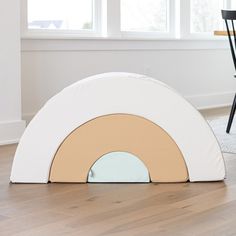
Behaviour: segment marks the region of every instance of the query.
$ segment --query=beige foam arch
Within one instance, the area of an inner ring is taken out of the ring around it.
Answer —
[[[174,141],[162,128],[150,121],[142,117],[126,114],[113,114],[96,118],[84,124],[73,131],[62,143],[56,153],[51,168],[49,181],[54,182],[79,182],[83,183],[87,182],[88,172],[95,162],[102,156],[107,153],[117,151],[122,151],[132,153],[141,159],[149,170],[150,176],[152,182],[184,182],[188,180],[188,173],[184,159],[178,147]]]

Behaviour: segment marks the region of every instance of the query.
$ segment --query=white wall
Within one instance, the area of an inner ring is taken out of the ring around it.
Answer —
[[[0,145],[3,144],[13,143],[18,141],[24,129],[25,123],[21,119],[21,99],[20,64],[20,37],[19,16],[20,8],[19,4],[20,0],[1,0],[0,3],[1,14],[0,15],[0,28],[1,32],[0,39]]]
[[[122,71],[138,73],[149,75],[166,83],[173,87],[190,100],[193,104],[199,108],[227,105],[231,103],[236,87],[236,81],[233,77],[234,70],[230,53],[227,48],[221,48],[215,49],[211,48],[207,49],[211,42],[209,41],[207,47],[191,49],[191,48],[177,50],[172,47],[163,48],[159,46],[152,48],[152,44],[159,45],[158,41],[145,42],[145,48],[140,49],[137,45],[141,42],[135,41],[127,41],[126,46],[122,48],[123,42],[118,43],[118,47],[114,46],[112,41],[100,41],[92,40],[89,44],[84,40],[79,41],[77,40],[68,41],[67,46],[60,50],[60,40],[53,40],[48,44],[48,40],[42,40],[38,43],[44,45],[46,49],[38,47],[25,46],[24,40],[22,40],[23,47],[21,55],[22,63],[21,68],[20,53],[20,18],[19,16],[20,8],[19,4],[20,0],[0,0],[0,7],[1,11],[0,18],[0,27],[1,31],[0,44],[0,144],[16,142],[21,135],[24,129],[24,123],[21,119],[21,107],[20,72],[22,69],[22,90],[23,116],[27,119],[31,118],[49,98],[65,87],[83,78],[94,74],[112,71]],[[73,44],[81,45],[73,51]],[[104,48],[97,48],[97,44],[101,44]],[[182,44],[190,44],[183,41]]]
[[[65,87],[85,77],[99,73],[114,71],[121,71],[139,73],[149,75],[166,83],[173,87],[190,100],[193,104],[199,108],[221,106],[231,104],[236,88],[236,81],[233,77],[234,71],[230,52],[226,49],[194,50],[196,49],[180,50],[101,50],[57,50],[26,50],[22,51],[22,77],[23,99],[23,113],[27,120],[52,96]]]

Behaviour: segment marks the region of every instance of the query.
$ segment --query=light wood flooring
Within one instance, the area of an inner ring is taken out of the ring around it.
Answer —
[[[184,235],[188,236],[195,235],[219,236],[236,235],[236,155],[225,154],[228,176],[224,182],[202,183],[156,184],[40,184],[9,184],[9,176],[16,145],[0,146],[0,236],[16,235],[21,236],[53,236],[68,235],[95,236],[99,235],[116,236],[131,235],[144,236],[169,235],[173,236]],[[209,117],[215,117],[226,113],[229,109],[221,109],[212,111],[204,111],[203,114]]]

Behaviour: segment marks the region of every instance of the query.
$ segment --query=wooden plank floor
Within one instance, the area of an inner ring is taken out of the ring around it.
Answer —
[[[236,155],[225,154],[228,176],[224,182],[202,183],[160,184],[39,184],[9,184],[10,170],[16,145],[0,146],[0,236],[16,235],[21,236],[52,236],[69,235],[94,236],[101,235],[116,236],[135,235],[139,236],[154,235],[169,235],[173,236],[184,235],[208,235],[217,236],[236,235]]]

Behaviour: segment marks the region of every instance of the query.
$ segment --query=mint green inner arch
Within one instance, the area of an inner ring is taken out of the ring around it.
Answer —
[[[95,182],[125,182],[129,183],[130,182],[134,182],[145,183],[150,182],[150,178],[148,170],[144,163],[136,156],[130,153],[126,152],[118,151],[114,151],[116,152],[111,152],[104,155],[96,161],[89,171],[88,178],[88,182],[92,183]]]

